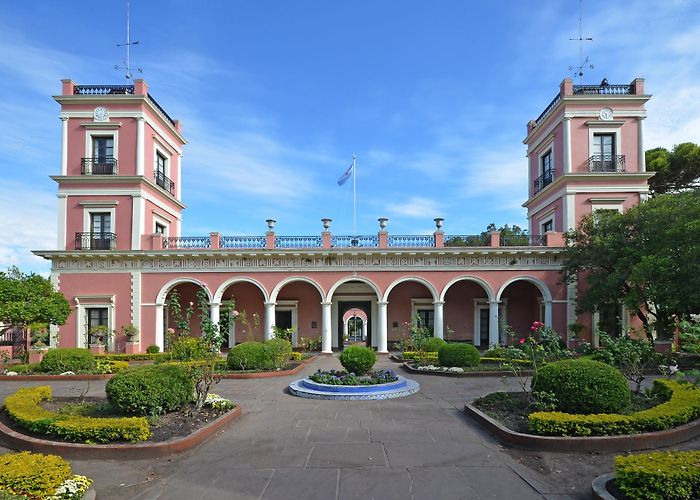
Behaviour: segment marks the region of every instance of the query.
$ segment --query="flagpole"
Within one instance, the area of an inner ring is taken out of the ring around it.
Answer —
[[[353,153],[353,224],[354,236],[357,236],[356,221],[356,158]]]

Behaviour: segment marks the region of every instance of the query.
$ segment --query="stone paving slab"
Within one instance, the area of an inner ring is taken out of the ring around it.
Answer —
[[[315,445],[309,456],[306,467],[315,468],[335,467],[339,468],[348,467],[353,468],[358,467],[363,468],[372,467],[387,467],[387,463],[384,448],[381,443],[321,443]]]
[[[411,498],[411,479],[406,469],[342,469],[339,486],[338,500],[351,500],[360,498],[370,500],[403,500]]]

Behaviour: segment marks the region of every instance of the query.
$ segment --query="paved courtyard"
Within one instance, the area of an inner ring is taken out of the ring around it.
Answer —
[[[506,449],[461,413],[465,402],[503,388],[517,389],[513,381],[496,377],[452,379],[423,375],[411,376],[421,384],[421,391],[413,396],[387,401],[318,401],[293,397],[285,391],[287,384],[300,376],[252,380],[223,380],[214,391],[241,404],[244,413],[237,421],[199,448],[181,456],[140,461],[71,461],[76,472],[93,477],[100,500],[115,499],[378,499],[538,499],[590,498],[590,482],[595,475],[611,471],[613,454],[563,454]],[[54,395],[77,395],[84,392],[87,382],[53,383]],[[307,367],[304,373],[339,367],[336,357],[322,357]],[[18,382],[0,382],[0,399],[23,385],[41,385]],[[90,382],[88,395],[104,395],[104,381]],[[388,359],[380,359],[377,368],[399,368]],[[700,439],[683,444],[682,448],[698,448]]]

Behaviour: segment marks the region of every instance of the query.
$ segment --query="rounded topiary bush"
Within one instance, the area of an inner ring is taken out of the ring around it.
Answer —
[[[363,375],[369,372],[376,362],[376,354],[372,348],[361,346],[351,346],[344,349],[340,355],[339,360],[342,365],[349,373],[353,373],[357,375]]]
[[[451,344],[446,344],[439,348],[438,353],[438,360],[441,366],[450,367],[475,367],[479,365],[480,361],[480,355],[478,350],[472,344],[460,343],[455,343]]]
[[[558,411],[577,414],[618,413],[629,405],[631,401],[631,392],[627,381],[619,370],[607,364],[593,360],[579,359],[546,364],[540,369],[537,377],[532,386],[532,390],[552,393],[557,401],[556,406]]]
[[[106,394],[109,401],[115,406],[125,413],[139,415],[155,415],[177,410],[193,400],[194,390],[194,383],[183,366],[171,364],[161,364],[131,368],[117,373],[106,385]]]
[[[227,364],[229,369],[234,370],[270,370],[274,369],[274,361],[271,356],[269,351],[262,342],[243,342],[230,350],[227,356]]]
[[[441,347],[447,344],[445,340],[436,337],[432,337],[427,339],[424,346],[424,350],[427,352],[438,352]]]
[[[147,353],[150,354],[155,354],[160,352],[160,347],[157,345],[149,345],[146,350]]]
[[[280,368],[288,363],[292,355],[292,343],[286,340],[279,338],[271,338],[264,343],[266,349],[276,368]]]
[[[44,356],[40,364],[41,370],[48,373],[61,373],[69,371],[78,372],[91,371],[95,366],[95,359],[92,353],[88,349],[80,348],[61,348],[49,350]]]

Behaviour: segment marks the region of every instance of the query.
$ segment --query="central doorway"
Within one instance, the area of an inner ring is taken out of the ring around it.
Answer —
[[[363,311],[367,317],[367,336],[365,340],[365,346],[372,346],[371,314],[372,302],[370,301],[341,301],[338,302],[338,334],[337,341],[338,349],[341,350],[345,347],[344,334],[344,323],[343,318],[345,313],[353,309],[357,309]]]

